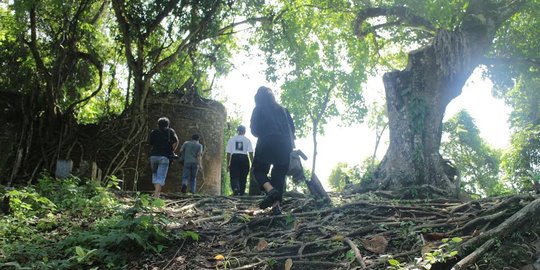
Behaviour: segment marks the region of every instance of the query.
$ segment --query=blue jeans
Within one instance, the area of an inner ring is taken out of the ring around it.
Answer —
[[[183,168],[182,181],[182,185],[188,185],[188,180],[189,182],[190,192],[195,194],[196,188],[196,178],[198,170],[198,164],[196,163],[185,163]]]
[[[150,160],[152,171],[152,183],[154,184],[158,184],[162,186],[164,186],[169,166],[169,160],[167,157],[163,156],[150,156]]]

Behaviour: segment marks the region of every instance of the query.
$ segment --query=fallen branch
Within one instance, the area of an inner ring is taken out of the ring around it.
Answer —
[[[162,269],[163,270],[167,268],[172,262],[172,261],[176,259],[178,254],[183,247],[185,242],[186,242],[185,238],[182,242],[181,246],[178,249],[173,256],[168,262]]]
[[[473,263],[487,251],[494,245],[495,241],[495,239],[490,239],[487,241],[481,246],[473,252],[457,263],[452,267],[452,270],[459,270],[464,269],[469,265]]]
[[[212,198],[206,198],[201,200],[200,200],[192,204],[187,205],[180,208],[177,211],[181,212],[189,210],[200,206],[206,204],[204,203],[212,202],[215,200]]]
[[[365,263],[359,250],[351,239],[346,237],[343,241],[349,245],[353,251],[356,259],[360,264],[361,265],[361,269],[365,269],[366,267]]]

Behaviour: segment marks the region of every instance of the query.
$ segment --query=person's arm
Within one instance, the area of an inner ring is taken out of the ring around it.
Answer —
[[[155,132],[151,131],[149,136],[148,143],[153,146],[155,142]]]
[[[203,148],[201,144],[200,149],[197,153],[197,157],[198,165],[201,170],[203,169],[202,160],[202,154]]]
[[[179,140],[178,139],[176,132],[172,129],[169,130],[171,130],[173,135],[171,139],[172,141],[172,145],[171,145],[174,153],[174,151],[175,151],[178,145]]]

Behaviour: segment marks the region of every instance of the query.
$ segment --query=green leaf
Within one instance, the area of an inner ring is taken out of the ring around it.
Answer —
[[[161,199],[157,198],[159,199],[154,199],[152,202],[152,206],[157,208],[161,208],[165,206],[165,201]]]
[[[391,266],[400,266],[400,262],[394,259],[389,259],[388,262]]]
[[[463,241],[463,239],[459,237],[453,237],[452,240],[452,242],[457,243],[459,243]]]
[[[79,258],[80,258],[84,257],[86,253],[85,252],[83,248],[79,246],[76,246],[75,249],[75,251]]]

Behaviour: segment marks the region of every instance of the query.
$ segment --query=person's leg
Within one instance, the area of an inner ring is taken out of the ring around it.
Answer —
[[[181,191],[182,193],[186,193],[187,191],[187,186],[190,174],[189,165],[188,163],[184,163],[183,167],[182,176],[182,182]]]
[[[196,178],[198,170],[198,164],[194,163],[195,164],[191,164],[190,173],[190,192],[194,194],[196,193]]]
[[[272,204],[272,211],[274,215],[282,215],[281,207],[282,197],[285,191],[285,182],[286,174],[288,170],[288,165],[274,165],[271,172],[271,183],[275,190],[278,190],[277,194],[279,195],[275,199]]]
[[[154,198],[160,198],[161,189],[161,185],[159,184],[154,184],[154,188],[155,188],[153,195]]]
[[[160,196],[162,186],[165,184],[165,181],[169,166],[169,159],[166,157],[161,156],[155,158],[157,165],[156,177],[155,180],[154,185],[155,189],[154,193],[154,197],[159,198]]]
[[[150,156],[149,161],[150,159],[150,164],[152,172],[152,182],[154,186],[154,191],[153,196],[156,197],[157,197],[158,191],[158,187],[160,190],[161,185],[157,183],[157,172],[159,164],[159,161],[156,156]]]
[[[241,162],[239,162],[239,195],[244,195],[245,193],[246,188],[247,176],[249,172],[249,160],[247,156],[247,155],[243,156]]]
[[[259,162],[256,158],[253,163],[253,175],[255,179],[265,190],[267,192],[272,189],[272,187],[270,183],[270,179],[268,177],[268,173],[270,169],[270,164],[266,164],[261,162]]]
[[[238,165],[239,165],[236,159],[234,154],[231,158],[231,164],[229,172],[230,174],[230,180],[231,188],[233,192],[233,195],[239,195],[240,185],[239,187],[240,169]]]
[[[255,178],[262,186],[267,194],[265,198],[259,203],[259,208],[264,209],[273,205],[275,201],[279,200],[281,196],[278,190],[273,187],[268,176],[267,177],[270,168],[270,164],[266,164],[261,162],[259,162],[255,159],[253,166],[253,173]]]
[[[286,175],[288,168],[288,164],[286,165],[274,165],[272,169],[271,174],[270,182],[274,188],[276,188],[282,195],[285,191],[285,183]],[[280,200],[281,202],[281,197]]]

